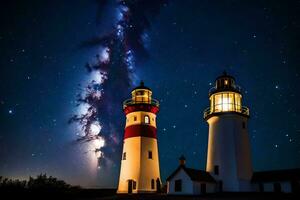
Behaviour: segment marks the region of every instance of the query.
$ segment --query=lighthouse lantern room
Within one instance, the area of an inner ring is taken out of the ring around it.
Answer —
[[[156,132],[156,115],[159,110],[159,102],[152,98],[152,93],[151,89],[145,86],[143,82],[139,86],[133,89],[131,93],[132,97],[123,103],[123,110],[126,116],[126,121],[123,145],[123,149],[122,156],[120,173],[118,189],[117,193],[144,193],[155,192],[160,190],[161,185],[159,165],[159,161]]]

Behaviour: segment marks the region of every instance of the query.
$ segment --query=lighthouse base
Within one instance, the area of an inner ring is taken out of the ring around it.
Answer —
[[[123,160],[122,158],[118,189],[117,193],[154,193],[160,189],[161,184],[160,180],[159,163],[158,156],[157,139],[148,137],[139,136],[135,137],[131,137],[124,140],[123,149]],[[127,156],[124,158],[124,154]]]

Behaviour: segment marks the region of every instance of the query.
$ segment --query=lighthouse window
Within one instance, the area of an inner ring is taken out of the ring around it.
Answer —
[[[220,166],[216,165],[214,167],[214,173],[215,175],[219,175],[219,167]]]
[[[151,189],[154,189],[155,185],[154,179],[151,179]]]
[[[152,151],[148,151],[148,159],[152,159],[153,158],[152,155]]]
[[[126,160],[126,152],[123,153],[123,158],[121,159]]]
[[[242,122],[242,126],[244,130],[246,127],[246,123],[244,122]]]
[[[147,124],[151,123],[150,122],[149,116],[146,115],[144,118],[144,122]]]
[[[134,116],[134,121],[137,121],[137,116]]]

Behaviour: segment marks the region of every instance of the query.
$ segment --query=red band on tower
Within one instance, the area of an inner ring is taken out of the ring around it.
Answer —
[[[132,137],[136,137],[140,136],[153,138],[157,138],[156,135],[157,137],[156,131],[157,131],[155,127],[147,125],[143,125],[139,124],[140,125],[132,125],[125,128],[125,130],[124,139]]]

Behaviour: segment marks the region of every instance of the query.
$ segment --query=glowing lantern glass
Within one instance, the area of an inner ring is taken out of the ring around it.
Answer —
[[[221,92],[211,95],[210,99],[211,107],[211,112],[221,112],[234,111],[238,112],[241,111],[241,98],[242,98],[241,94],[240,94],[233,92]]]

